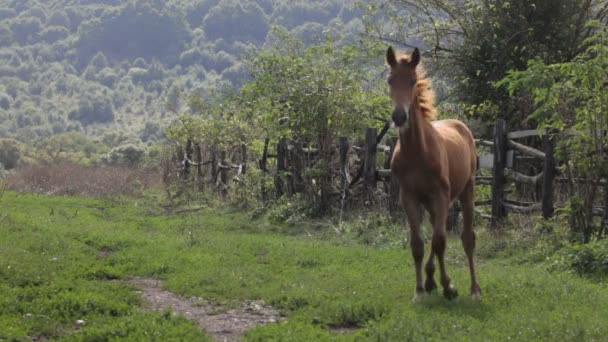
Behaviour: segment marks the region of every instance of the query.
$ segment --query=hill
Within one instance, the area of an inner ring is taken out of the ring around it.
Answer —
[[[96,137],[123,132],[123,140],[152,143],[162,136],[161,125],[167,118],[166,103],[183,92],[204,93],[238,86],[248,76],[243,62],[249,52],[264,45],[271,39],[273,26],[282,27],[310,42],[329,32],[339,33],[347,37],[361,29],[361,22],[348,0],[314,1],[261,0],[257,1],[181,0],[134,0],[130,1],[108,0],[5,0],[0,3],[0,138],[13,138],[25,142],[67,132],[76,132]]]

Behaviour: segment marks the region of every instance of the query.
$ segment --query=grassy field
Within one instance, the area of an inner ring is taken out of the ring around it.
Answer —
[[[262,300],[286,316],[282,323],[257,326],[242,338],[249,341],[401,341],[441,340],[488,341],[501,340],[574,341],[608,340],[608,289],[605,283],[564,272],[548,272],[546,261],[538,261],[538,252],[500,248],[490,235],[481,234],[479,253],[479,276],[484,298],[480,303],[468,299],[469,278],[460,240],[452,237],[449,244],[448,269],[462,296],[450,302],[435,293],[414,306],[410,303],[413,293],[414,275],[409,251],[399,246],[371,247],[341,237],[323,238],[302,234],[285,234],[285,227],[271,225],[262,219],[253,220],[247,214],[226,209],[204,210],[195,214],[169,216],[150,202],[143,200],[106,201],[4,193],[0,204],[0,341],[44,340],[97,341],[120,339],[148,341],[204,341],[210,339],[196,324],[178,315],[145,310],[135,287],[126,281],[133,277],[161,279],[166,289],[185,297],[198,296],[232,307],[245,300]],[[350,327],[347,333],[335,333],[332,327]]]

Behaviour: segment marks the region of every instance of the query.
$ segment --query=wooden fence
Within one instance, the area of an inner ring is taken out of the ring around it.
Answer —
[[[554,155],[554,150],[557,136],[545,131],[530,130],[507,132],[505,120],[497,120],[494,126],[493,141],[477,140],[479,169],[489,169],[492,176],[483,176],[479,170],[476,179],[477,185],[491,185],[491,198],[476,201],[476,206],[491,206],[490,214],[477,210],[477,214],[489,220],[491,229],[496,229],[509,213],[525,213],[542,212],[543,218],[550,218],[554,211],[554,184],[567,181],[565,178],[558,178],[558,170]],[[386,123],[381,129],[367,127],[362,143],[354,144],[344,137],[337,138],[335,149],[339,166],[335,173],[339,175],[339,190],[329,194],[329,197],[340,197],[340,208],[345,209],[355,187],[363,187],[361,193],[371,197],[366,200],[373,201],[373,194],[381,190],[388,199],[387,203],[389,212],[394,214],[400,213],[398,180],[390,173],[390,161],[397,139],[393,137],[384,140],[390,124]],[[305,170],[313,165],[319,151],[311,145],[305,145],[300,141],[288,141],[282,138],[276,145],[275,153],[271,153],[270,140],[266,138],[262,155],[258,162],[259,168],[263,173],[274,177],[274,189],[269,189],[262,186],[261,192],[264,199],[303,192],[307,185],[303,180]],[[184,155],[180,163],[184,177],[191,177],[191,168],[196,167],[195,177],[201,189],[204,182],[205,167],[210,170],[209,182],[214,190],[224,195],[229,187],[229,172],[235,173],[231,179],[237,179],[247,173],[247,147],[243,144],[237,152],[233,152],[231,160],[240,159],[239,165],[228,161],[226,151],[218,151],[213,146],[208,149],[209,161],[203,162],[201,145],[189,140],[184,149],[178,149],[178,155]],[[530,201],[507,198],[507,187],[509,183],[526,184],[535,188],[540,195],[540,200]],[[529,175],[516,171],[516,164],[523,162],[536,164],[542,171],[534,175]],[[538,137],[541,141],[542,150],[525,145],[517,141]],[[457,222],[459,209],[457,205],[449,212],[448,227],[454,226]],[[358,156],[359,166],[353,170],[350,156],[354,153]],[[378,163],[379,155],[384,155],[384,163],[381,168]],[[487,153],[479,152],[484,149],[490,149]],[[269,165],[275,166],[275,170],[271,171]],[[274,159],[276,163],[269,163],[269,159]]]

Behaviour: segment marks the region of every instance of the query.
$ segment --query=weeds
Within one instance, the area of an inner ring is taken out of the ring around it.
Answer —
[[[480,252],[478,274],[484,293],[483,302],[473,302],[466,296],[469,276],[459,238],[451,236],[446,259],[449,273],[462,295],[453,302],[431,293],[419,306],[409,303],[414,291],[414,273],[410,253],[400,244],[386,244],[379,238],[365,239],[379,231],[386,236],[401,235],[399,225],[390,228],[382,216],[362,216],[345,226],[345,233],[314,236],[305,234],[284,236],[282,226],[267,223],[265,216],[253,221],[247,213],[220,208],[200,210],[187,215],[145,215],[147,205],[105,200],[15,194],[9,191],[4,194],[0,215],[1,234],[0,248],[0,340],[60,339],[65,340],[206,340],[194,323],[169,313],[143,311],[139,296],[124,280],[134,277],[162,278],[164,288],[179,295],[232,303],[248,300],[261,300],[272,305],[288,318],[286,322],[255,327],[243,337],[247,341],[299,341],[440,340],[602,340],[608,333],[602,318],[608,315],[608,292],[597,280],[556,269],[552,273],[546,270],[547,263],[535,255],[538,246],[546,245],[543,255],[558,247],[549,237],[560,227],[539,225],[518,234],[511,232],[498,241],[492,234],[479,230],[478,247]],[[577,251],[577,259],[566,259],[565,266],[602,273],[606,247],[598,245],[587,251]],[[336,334],[332,328],[345,330],[345,334]],[[299,223],[292,229],[305,230]],[[500,250],[492,253],[484,248]]]
[[[48,163],[32,164],[23,166],[7,177],[6,182],[8,189],[19,192],[35,193],[57,195],[82,196],[100,198],[107,198],[116,196],[135,195],[141,195],[145,191],[155,188],[159,188],[161,181],[160,176],[156,171],[113,166],[88,167],[66,161],[61,163]]]

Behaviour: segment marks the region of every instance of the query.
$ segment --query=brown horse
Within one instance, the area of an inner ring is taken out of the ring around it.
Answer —
[[[457,298],[458,292],[452,285],[445,266],[446,234],[446,226],[448,210],[452,202],[458,197],[462,206],[464,227],[461,238],[469,263],[471,282],[471,294],[474,300],[480,298],[481,291],[476,278],[475,265],[473,256],[475,247],[475,234],[473,230],[474,192],[475,172],[477,167],[475,142],[472,134],[465,124],[457,120],[445,120],[435,121],[434,96],[420,64],[420,51],[416,48],[411,55],[396,52],[390,46],[387,51],[386,60],[389,68],[388,81],[393,102],[392,120],[399,129],[399,141],[392,156],[391,171],[399,178],[401,203],[406,212],[411,234],[410,243],[415,264],[416,278],[416,293],[414,300],[426,292],[434,290],[437,286],[433,277],[435,269],[434,256],[437,256],[441,275],[440,279],[444,296],[449,299]],[[427,277],[423,287],[422,264],[424,256],[424,245],[420,235],[420,204],[429,212],[433,231],[430,256],[425,267]]]

